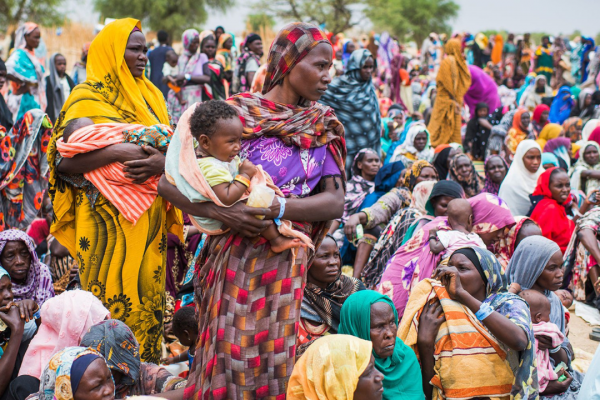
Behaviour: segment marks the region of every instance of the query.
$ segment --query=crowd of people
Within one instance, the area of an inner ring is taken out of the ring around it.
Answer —
[[[419,51],[385,33],[355,39],[298,21],[281,28],[266,53],[261,36],[250,32],[237,47],[235,35],[221,27],[200,32],[190,28],[181,34],[182,54],[177,54],[166,31],[158,31],[156,44],[149,46],[139,20],[125,18],[108,23],[84,49],[70,76],[65,55],[52,54],[47,65],[34,54],[41,37],[40,27],[28,21],[17,29],[12,53],[0,66],[0,87],[8,86],[6,97],[0,96],[0,388],[2,399],[120,399],[129,396],[156,396],[171,399],[289,398],[294,399],[590,399],[600,395],[600,352],[586,371],[575,365],[576,352],[569,339],[569,325],[574,299],[600,310],[600,109],[600,50],[591,38],[543,37],[537,47],[530,35],[430,34]]]

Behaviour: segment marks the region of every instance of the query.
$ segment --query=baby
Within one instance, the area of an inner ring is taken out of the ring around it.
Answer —
[[[536,336],[546,336],[552,339],[552,346],[556,347],[562,344],[564,340],[564,336],[556,325],[550,322],[550,317],[551,305],[549,299],[543,294],[535,290],[530,289],[519,292],[519,296],[525,300],[529,305],[534,334]],[[555,372],[550,361],[548,349],[543,350],[538,347],[538,342],[536,339],[535,344],[537,360],[539,388],[540,393],[544,392],[547,386],[550,381],[558,380],[560,376],[564,375],[564,371]]]
[[[467,246],[477,246],[485,249],[486,247],[479,235],[471,232],[473,228],[473,212],[469,202],[464,199],[454,199],[448,203],[447,211],[448,223],[452,230],[448,231],[438,231],[434,229],[429,231],[429,243],[432,253],[437,254],[444,252],[442,260],[446,260],[451,256],[454,251]]]
[[[178,60],[179,56],[177,54],[174,50],[169,50],[165,55],[166,61],[163,66],[163,75],[168,87],[174,91],[175,96],[181,106],[187,104],[187,101],[183,100],[181,92],[181,88],[177,84],[176,78],[180,72],[178,66]]]
[[[196,348],[196,340],[198,336],[198,323],[195,308],[191,306],[187,306],[179,309],[173,316],[173,326],[172,324],[173,333],[178,339],[181,345],[188,347],[188,350],[176,356],[162,359],[163,364],[168,365],[188,361],[190,370],[191,370]]]
[[[200,151],[206,155],[197,161],[203,176],[211,187],[214,193],[224,205],[229,206],[240,200],[250,186],[250,181],[257,172],[257,167],[248,160],[241,162],[238,155],[241,149],[241,140],[243,127],[235,109],[223,101],[209,101],[197,105],[190,119],[190,125],[191,135],[199,142]],[[302,244],[300,240],[286,237],[280,234],[275,224],[271,224],[269,228],[261,235],[270,242],[272,251],[279,253],[292,248],[299,248]]]

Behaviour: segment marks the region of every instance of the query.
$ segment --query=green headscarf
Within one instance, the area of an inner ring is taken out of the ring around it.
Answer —
[[[383,394],[383,400],[401,399],[406,400],[423,400],[422,378],[420,366],[412,349],[403,343],[400,339],[396,338],[393,356],[381,360],[373,350],[376,368],[384,375],[383,385],[384,389]],[[371,340],[370,334],[371,318],[371,305],[380,302],[388,304],[394,313],[398,325],[398,315],[392,300],[388,297],[372,290],[363,290],[355,293],[348,297],[342,306],[338,333],[351,335],[366,340]]]

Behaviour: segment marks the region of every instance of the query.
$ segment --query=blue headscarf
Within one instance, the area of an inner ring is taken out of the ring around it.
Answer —
[[[542,165],[543,166],[547,164],[551,164],[555,166],[555,167],[559,167],[559,162],[557,157],[552,153],[542,153],[541,163]]]
[[[581,51],[581,62],[580,60],[582,78],[581,81],[583,84],[587,79],[589,71],[588,70],[588,66],[591,60],[585,61],[585,57],[586,53],[587,53],[595,48],[595,42],[592,37],[588,37],[582,36],[582,42],[590,41],[591,44],[586,43]]]
[[[516,100],[516,102],[518,105],[522,96],[529,87],[534,85],[535,83],[535,74],[528,74],[522,87],[518,90]]]
[[[552,103],[549,115],[549,121],[552,123],[562,124],[570,116],[571,110],[574,105],[574,101],[571,95],[570,87],[566,86],[562,86],[559,90]]]
[[[0,267],[0,279],[5,276],[8,276],[10,281],[10,275],[4,268]]]
[[[375,186],[375,191],[367,195],[360,208],[360,210],[370,207],[376,203],[379,198],[387,193],[396,186],[402,172],[405,168],[404,164],[400,161],[398,161],[393,163],[387,164],[380,168],[374,180]]]

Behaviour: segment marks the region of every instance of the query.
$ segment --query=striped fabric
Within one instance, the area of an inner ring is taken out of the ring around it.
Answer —
[[[435,366],[435,374],[430,383],[434,386],[432,399],[461,399],[480,398],[509,399],[515,377],[507,359],[507,354],[496,340],[484,327],[467,307],[450,299],[446,289],[436,281],[425,279],[413,289],[397,335],[408,345],[412,347],[418,357],[417,340],[420,315],[425,304],[435,298],[440,300],[446,320],[440,327],[436,340],[434,352]]]
[[[142,184],[133,183],[132,179],[126,177],[123,171],[124,163],[113,163],[84,174],[85,178],[89,181],[112,203],[127,220],[134,224],[150,208],[157,196],[157,188],[160,177],[155,175]],[[92,125],[79,129],[70,136],[68,143],[64,143],[62,136],[57,142],[57,147],[62,157],[71,158],[79,154],[85,153],[104,148],[111,145],[124,142],[124,132],[147,128],[142,125],[132,124],[104,123]]]

